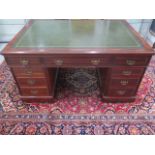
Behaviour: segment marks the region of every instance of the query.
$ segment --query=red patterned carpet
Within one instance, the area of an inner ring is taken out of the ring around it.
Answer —
[[[57,98],[53,104],[49,103],[38,103],[28,104],[24,103],[20,100],[18,90],[15,83],[10,71],[5,62],[0,66],[0,128],[0,134],[154,134],[155,132],[155,103],[155,56],[151,61],[149,66],[142,81],[137,94],[138,98],[134,102],[130,103],[119,103],[115,104],[102,102],[99,96],[99,90],[96,75],[96,71],[93,69],[79,69],[61,70],[58,81],[57,90]]]

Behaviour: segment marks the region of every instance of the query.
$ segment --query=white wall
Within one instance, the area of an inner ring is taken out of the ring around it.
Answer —
[[[0,19],[0,53],[5,46],[6,46],[7,42],[8,42],[13,38],[15,34],[21,30],[27,21],[28,20],[22,19]],[[4,57],[0,55],[0,64],[4,59]]]
[[[140,30],[141,25],[142,21],[141,19],[131,19],[126,21],[131,24],[138,33]]]
[[[13,19],[6,19],[8,20],[3,19],[3,21],[1,18],[0,23],[0,41],[10,41],[16,33],[20,31],[22,29],[26,22],[26,20],[22,19],[17,19],[11,20]]]
[[[136,31],[140,33],[149,44],[150,42],[151,47],[155,41],[155,36],[151,35],[149,31],[150,26],[152,22],[152,19],[129,19],[131,20],[127,20],[131,25],[132,26],[134,27]]]

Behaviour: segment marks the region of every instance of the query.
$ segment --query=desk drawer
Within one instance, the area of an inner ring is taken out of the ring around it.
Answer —
[[[112,78],[116,78],[120,77],[127,78],[132,78],[136,77],[137,78],[141,77],[144,72],[145,68],[146,67],[115,67],[117,68],[112,68],[111,70],[111,74]]]
[[[24,67],[34,65],[41,65],[40,59],[36,57],[6,57],[6,62],[7,60],[8,65],[13,66],[17,66]]]
[[[111,79],[110,84],[110,86],[115,87],[127,87],[125,88],[130,87],[136,87],[138,84],[140,80],[141,79]]]
[[[135,95],[135,89],[111,89],[109,90],[107,95],[117,97],[122,97],[131,96]]]
[[[150,59],[150,57],[148,56],[138,56],[134,55],[136,56],[116,56],[114,62],[115,65],[119,65],[132,66],[146,66],[148,63]]]
[[[20,87],[32,87],[39,86],[39,87],[43,86],[47,87],[47,79],[45,78],[16,78],[17,82],[19,83]]]
[[[35,88],[23,87],[19,90],[21,90],[21,94],[24,96],[43,96],[46,95],[44,96],[49,95],[49,92],[47,88],[43,88],[41,87]]]
[[[36,68],[38,67],[34,68],[27,67],[29,68],[25,67],[27,68],[23,67],[24,68],[17,67],[19,68],[12,68],[12,70],[16,77],[46,77],[44,69],[40,68]]]
[[[61,57],[56,58],[50,57],[52,58],[48,57],[50,58],[44,58],[44,61],[43,61],[46,66],[56,66],[54,67],[73,66],[75,67],[80,66],[100,66],[107,65],[111,64],[111,60],[110,57],[104,56],[106,57],[101,58],[103,57],[77,57],[79,56],[75,57],[75,55],[72,59],[72,57],[61,58]]]

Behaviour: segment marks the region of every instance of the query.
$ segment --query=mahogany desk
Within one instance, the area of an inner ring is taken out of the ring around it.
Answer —
[[[94,67],[97,69],[101,91],[101,97],[108,102],[129,102],[134,101],[138,87],[151,57],[154,53],[152,48],[147,44],[141,36],[130,27],[128,23],[124,21],[114,20],[31,20],[15,37],[2,52],[5,57],[7,63],[11,69],[21,94],[22,99],[27,102],[42,101],[42,102],[51,101],[54,97],[54,91],[58,72],[58,68],[77,67]]]

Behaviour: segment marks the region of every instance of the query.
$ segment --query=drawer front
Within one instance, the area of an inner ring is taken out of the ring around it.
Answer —
[[[24,68],[17,67],[19,68],[12,68],[12,70],[16,77],[46,77],[45,72],[42,68],[37,68],[36,66],[35,70],[33,67],[33,69],[28,67],[29,68],[22,67]]]
[[[24,67],[34,65],[41,65],[41,62],[39,58],[35,57],[6,57],[6,59],[7,63],[11,66],[15,66]]]
[[[128,78],[141,77],[144,72],[145,68],[146,67],[120,67],[118,68],[117,66],[116,68],[112,68],[111,71],[111,75],[114,79],[115,76],[116,78],[119,77]]]
[[[24,96],[46,96],[47,95],[48,97],[49,93],[49,92],[47,88],[39,88],[41,87],[37,88],[28,88],[24,87],[26,88],[23,87],[19,90],[21,90],[21,94]]]
[[[71,58],[73,57],[61,58],[62,57],[56,58],[51,57],[47,58],[44,58],[43,62],[45,66],[63,67],[64,66],[89,66],[87,67],[92,66],[96,66],[111,65],[111,58],[106,56],[105,57],[101,58],[103,57],[77,57]]]
[[[16,78],[17,82],[19,83],[20,87],[32,87],[39,86],[39,87],[43,86],[47,87],[47,79],[43,78]]]
[[[146,56],[147,57],[143,56],[134,56],[130,57],[132,56],[125,57],[119,56],[121,57],[117,56],[116,55],[114,62],[115,65],[119,65],[130,66],[146,66],[148,63],[150,59],[150,57]]]
[[[135,94],[135,89],[111,89],[109,90],[107,95],[115,97],[121,97],[134,96]]]
[[[111,79],[110,84],[111,86],[116,87],[127,87],[125,88],[130,87],[136,87],[138,84],[140,80],[141,79]]]

